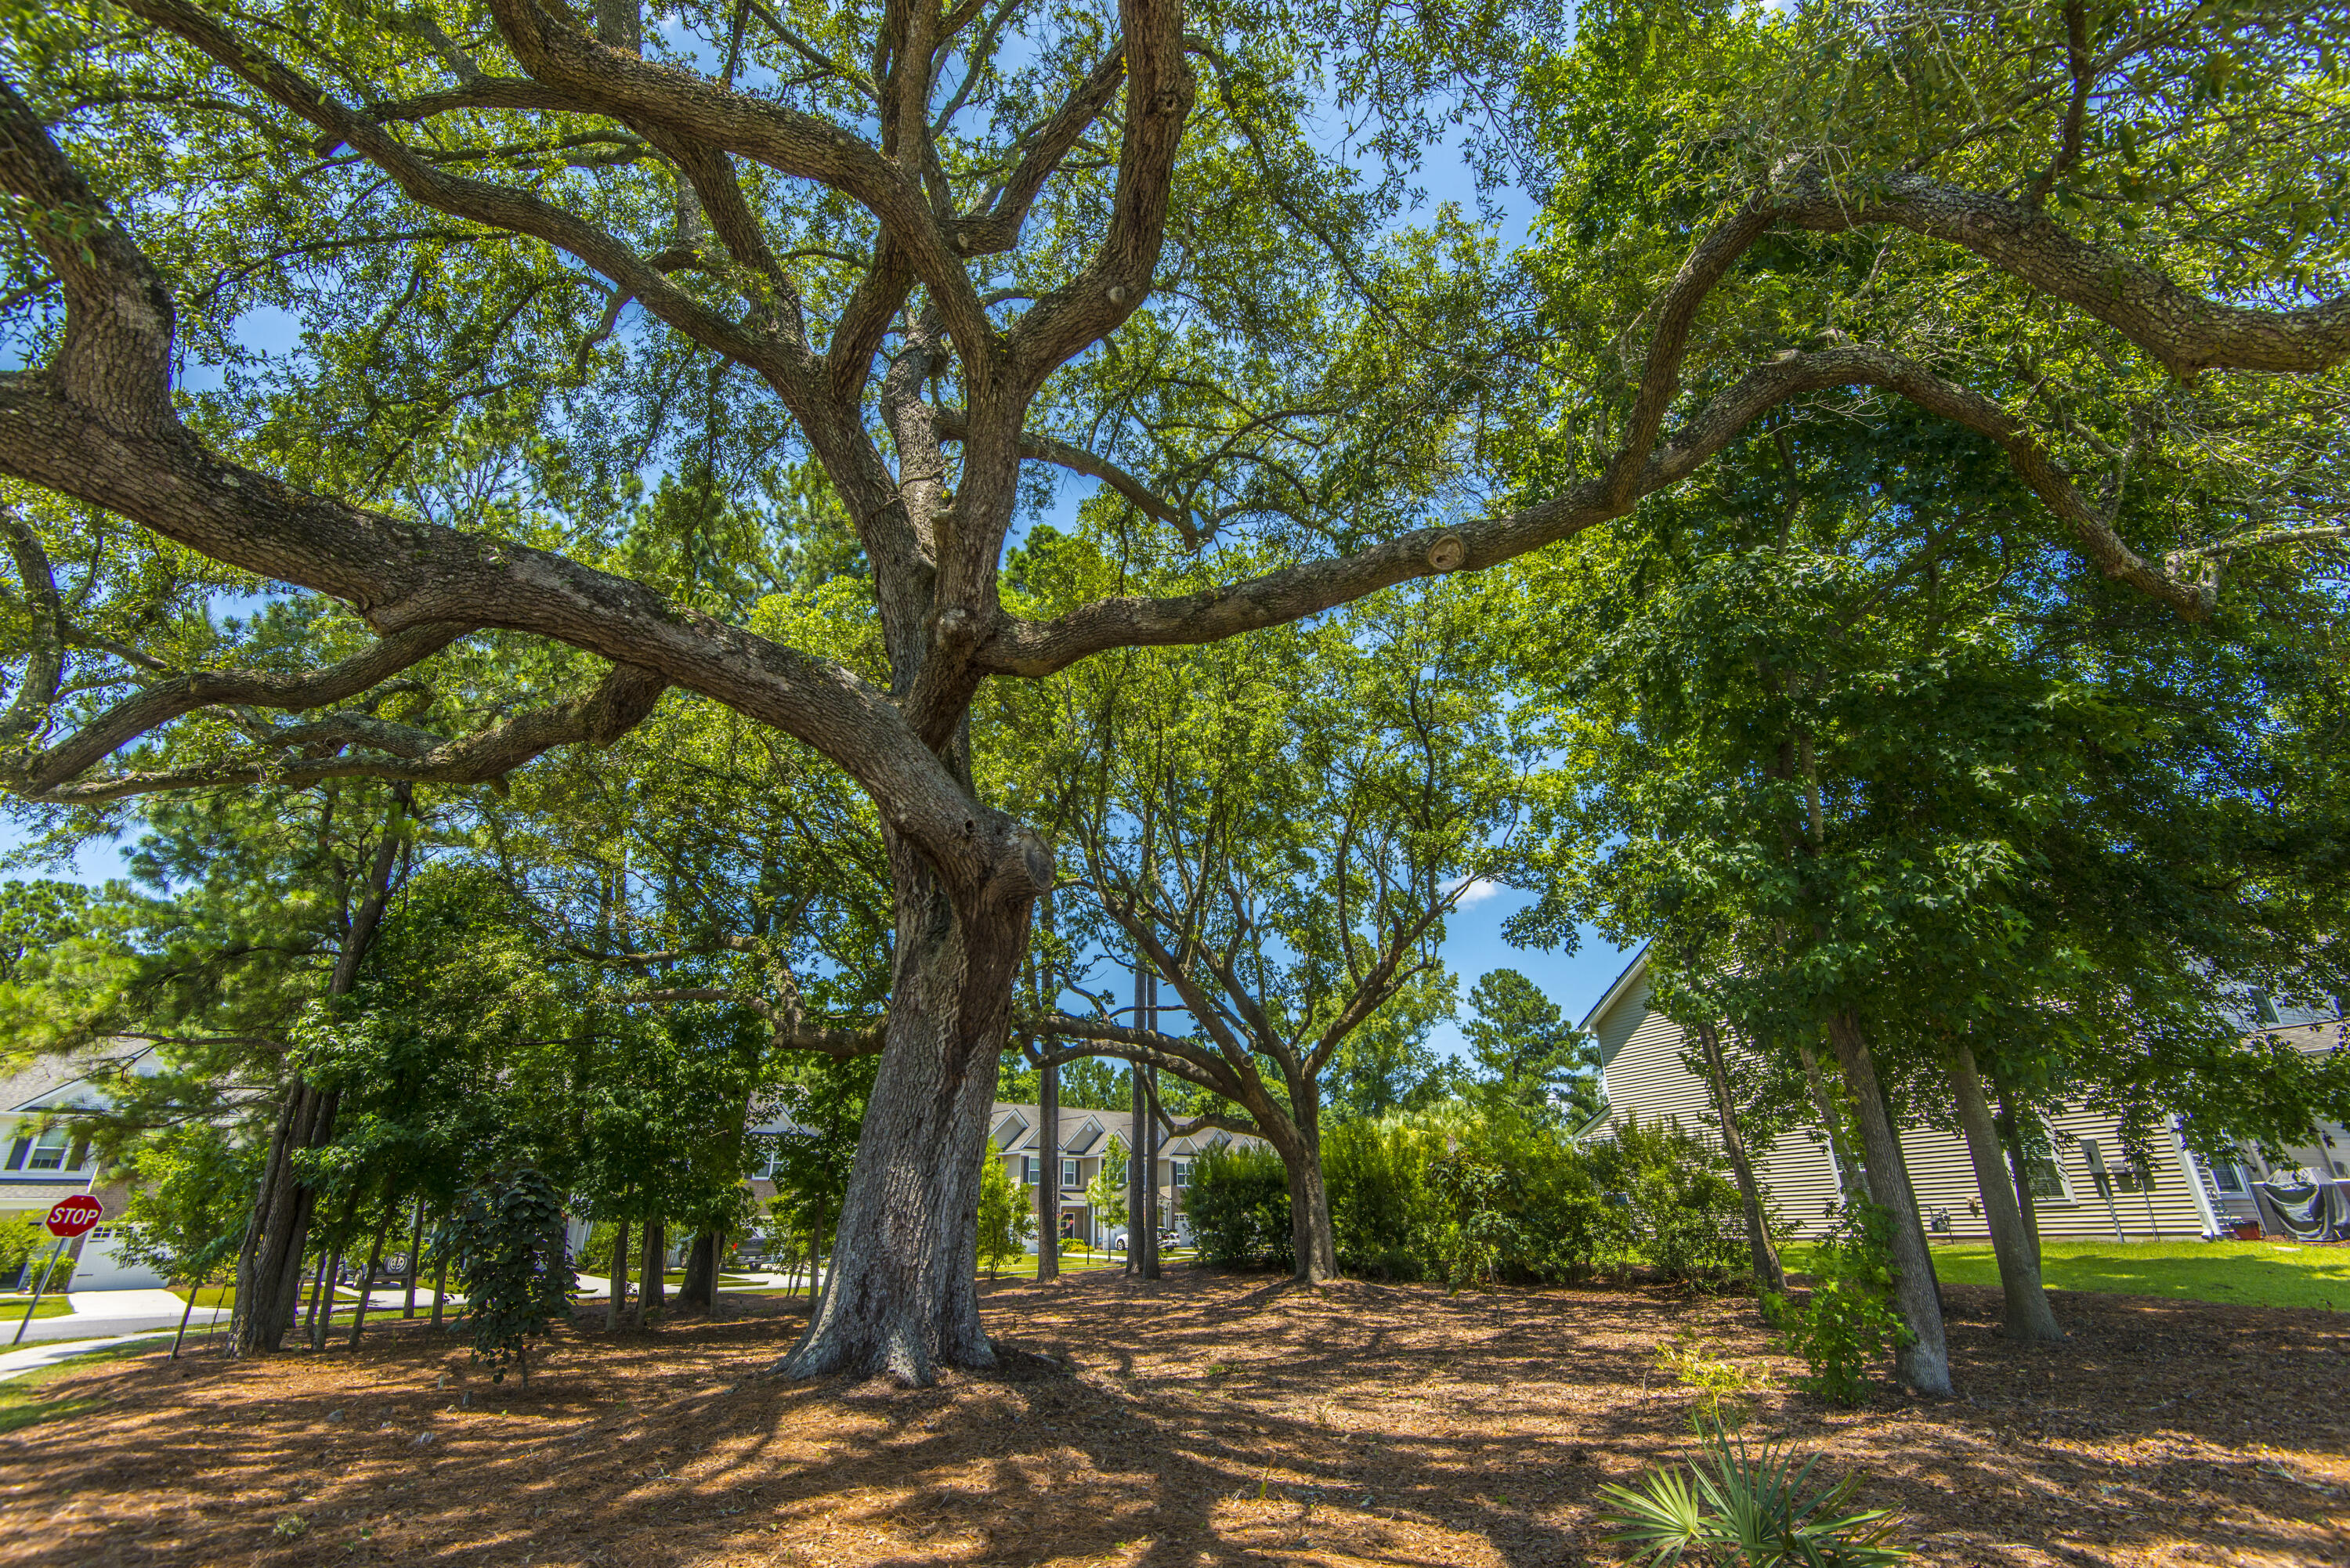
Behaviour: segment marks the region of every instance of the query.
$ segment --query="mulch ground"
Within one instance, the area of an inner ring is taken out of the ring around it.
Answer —
[[[1602,1290],[1448,1295],[1430,1287],[1346,1283],[1316,1293],[1257,1277],[1187,1271],[1149,1285],[1107,1274],[992,1287],[985,1302],[1007,1370],[910,1392],[880,1383],[785,1384],[757,1376],[794,1338],[801,1320],[778,1302],[730,1303],[729,1321],[675,1320],[650,1332],[570,1332],[524,1387],[494,1385],[446,1339],[396,1321],[361,1350],[248,1364],[148,1359],[79,1373],[53,1390],[99,1400],[79,1415],[0,1438],[0,1561],[77,1564],[1565,1564],[1615,1561],[1595,1518],[1597,1488],[1690,1452],[1689,1394],[1655,1368],[1655,1349],[1688,1326],[1730,1358],[1774,1366],[1748,1302]],[[2071,1341],[2050,1351],[2001,1342],[1993,1292],[1950,1287],[1957,1400],[1915,1401],[1889,1388],[1856,1412],[1783,1391],[1761,1396],[1747,1429],[1822,1452],[1824,1474],[1864,1473],[1862,1501],[1898,1511],[1920,1563],[1966,1565],[2350,1563],[2350,1315],[2059,1293]]]

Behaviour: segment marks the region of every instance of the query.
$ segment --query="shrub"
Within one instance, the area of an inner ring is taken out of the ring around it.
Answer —
[[[1711,1437],[1710,1464],[1686,1471],[1676,1466],[1648,1471],[1635,1487],[1603,1486],[1604,1525],[1616,1531],[1609,1543],[1635,1549],[1631,1562],[1654,1567],[1700,1562],[1723,1568],[1773,1568],[1801,1563],[1807,1568],[1882,1568],[1909,1560],[1907,1550],[1888,1542],[1894,1521],[1885,1510],[1844,1512],[1858,1485],[1854,1476],[1816,1492],[1811,1490],[1815,1456],[1795,1469],[1793,1455],[1775,1443],[1752,1455],[1716,1428]]]
[[[1442,1138],[1426,1129],[1392,1117],[1343,1122],[1326,1131],[1323,1139],[1324,1170],[1330,1199],[1336,1255],[1340,1269],[1350,1275],[1400,1279],[1424,1278],[1433,1272],[1428,1255],[1428,1239],[1442,1221],[1442,1201],[1431,1178],[1433,1166],[1444,1154]]]
[[[1674,1124],[1642,1124],[1627,1119],[1608,1140],[1593,1147],[1608,1186],[1622,1194],[1630,1211],[1639,1253],[1663,1278],[1718,1289],[1751,1276],[1752,1262],[1745,1239],[1743,1204],[1734,1183],[1721,1174],[1712,1149]]]
[[[1268,1147],[1236,1145],[1204,1152],[1194,1160],[1185,1207],[1201,1258],[1212,1263],[1288,1267],[1294,1262],[1286,1171],[1280,1158]]]
[[[1003,1262],[1022,1256],[1026,1241],[1035,1233],[1035,1210],[1024,1187],[1014,1183],[996,1143],[989,1140],[977,1205],[976,1247],[979,1262],[984,1265],[993,1280]]]
[[[472,1331],[473,1358],[489,1362],[499,1383],[510,1364],[527,1382],[527,1353],[532,1342],[546,1334],[555,1322],[568,1317],[574,1279],[561,1207],[552,1184],[536,1169],[525,1165],[496,1175],[461,1193],[443,1237],[458,1279],[466,1294],[465,1322]]]
[[[1819,1247],[1814,1265],[1815,1283],[1808,1298],[1800,1303],[1774,1295],[1766,1303],[1767,1314],[1777,1329],[1780,1348],[1804,1360],[1810,1373],[1798,1385],[1836,1404],[1856,1405],[1866,1399],[1869,1366],[1908,1338],[1908,1328],[1892,1301],[1893,1274],[1889,1243],[1893,1220],[1889,1211],[1873,1204],[1854,1203],[1836,1230]]]

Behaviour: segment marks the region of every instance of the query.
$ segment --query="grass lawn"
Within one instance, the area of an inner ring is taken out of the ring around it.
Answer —
[[[168,1337],[138,1342],[81,1355],[0,1383],[0,1435],[83,1412],[103,1403],[103,1394],[88,1390],[53,1395],[47,1388],[50,1383],[102,1363],[144,1355],[170,1344]]]
[[[2123,1243],[2086,1241],[2048,1242],[2043,1248],[2044,1282],[2050,1288],[2165,1297],[2224,1303],[2350,1311],[2350,1247],[2300,1247],[2284,1242],[2199,1241]],[[1960,1243],[1932,1248],[1937,1274],[1946,1282],[1998,1285],[1996,1264],[1989,1243]],[[1793,1270],[1808,1272],[1813,1248],[1800,1244],[1786,1248],[1786,1264]]]
[[[34,1300],[29,1293],[0,1295],[0,1324],[11,1325],[23,1319],[26,1307]],[[65,1295],[57,1293],[44,1294],[33,1314],[36,1320],[68,1314],[71,1309]]]

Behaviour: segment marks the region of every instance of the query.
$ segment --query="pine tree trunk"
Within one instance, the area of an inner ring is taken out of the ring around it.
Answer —
[[[359,1344],[362,1330],[371,1300],[372,1283],[380,1262],[382,1245],[390,1222],[388,1215],[380,1224],[372,1239],[369,1258],[362,1278],[348,1343],[354,1348]]]
[[[621,1327],[626,1318],[627,1287],[630,1266],[629,1250],[630,1236],[630,1221],[625,1216],[619,1220],[612,1251],[610,1291],[607,1329],[615,1331]]]
[[[262,1180],[240,1257],[228,1354],[234,1357],[276,1351],[295,1320],[315,1194],[296,1178],[295,1156],[298,1151],[321,1147],[332,1141],[339,1093],[316,1087],[296,1076],[276,1124]],[[406,784],[394,786],[400,803],[389,812],[363,889],[365,898],[351,918],[326,991],[329,996],[348,995],[356,983],[359,966],[378,930],[401,843],[396,828],[407,804]]]
[[[255,1210],[240,1255],[227,1353],[235,1357],[277,1351],[294,1324],[299,1307],[304,1261],[317,1195],[296,1177],[296,1155],[331,1143],[339,1096],[297,1078],[291,1085],[276,1123]]]
[[[1952,1042],[1950,1075],[1958,1114],[1983,1204],[2002,1281],[2005,1337],[2019,1343],[2054,1343],[2064,1337],[2043,1289],[2038,1256],[2024,1225],[1991,1109],[1970,1046],[1962,1038]]]
[[[1030,877],[966,918],[945,895],[927,860],[889,834],[898,930],[888,1033],[834,1241],[831,1274],[813,1322],[779,1369],[798,1377],[841,1371],[889,1375],[909,1385],[929,1384],[941,1365],[987,1369],[995,1360],[979,1316],[975,1257],[978,1190],[999,1058],[1007,1043],[1012,988],[1025,949],[1029,912],[1038,882],[1049,881],[1049,860],[1036,848]]]
[[[1044,1155],[1037,1196],[1038,1254],[1037,1277],[1040,1282],[1058,1277],[1058,1249],[1061,1193],[1061,1143],[1059,1128],[1057,1064],[1047,1064],[1040,1068],[1040,1142]]]
[[[1139,1227],[1143,1243],[1138,1272],[1141,1278],[1155,1281],[1162,1278],[1159,1253],[1160,1210],[1159,1173],[1161,1146],[1155,1066],[1140,1070],[1144,1091],[1144,1117],[1141,1127],[1143,1185],[1143,1203]],[[1155,1027],[1156,985],[1151,986],[1151,1012]]]
[[[443,1325],[448,1265],[449,1259],[444,1251],[436,1258],[436,1272],[434,1288],[434,1298],[430,1320],[432,1327],[439,1328]]]
[[[1717,1026],[1703,1021],[1695,1031],[1708,1066],[1723,1147],[1742,1198],[1752,1262],[1759,1293],[1767,1307],[1768,1297],[1785,1293],[1784,1270],[1771,1236],[1760,1187],[1740,1127],[1724,1051]]]
[[[1898,1303],[1913,1338],[1896,1354],[1896,1374],[1904,1385],[1921,1394],[1947,1396],[1952,1392],[1944,1324],[1928,1245],[1898,1139],[1890,1119],[1869,1047],[1856,1018],[1839,1012],[1830,1019],[1829,1036],[1854,1100],[1871,1199],[1893,1217],[1891,1245]]]
[[[302,1321],[302,1330],[306,1342],[314,1336],[315,1330],[328,1263],[328,1252],[322,1247],[317,1255],[317,1264],[311,1274],[307,1311]]]

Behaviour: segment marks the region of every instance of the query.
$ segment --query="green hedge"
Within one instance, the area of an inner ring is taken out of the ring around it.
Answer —
[[[1344,1123],[1324,1134],[1323,1151],[1338,1262],[1351,1275],[1448,1282],[1569,1283],[1644,1264],[1662,1278],[1721,1287],[1749,1273],[1742,1210],[1735,1186],[1718,1171],[1712,1149],[1674,1126],[1625,1124],[1608,1138],[1579,1144],[1509,1111],[1476,1115],[1458,1106],[1430,1116]],[[1186,1206],[1201,1255],[1211,1262],[1286,1268],[1291,1261],[1287,1187],[1281,1161],[1268,1149],[1251,1147],[1212,1152],[1195,1162]]]

